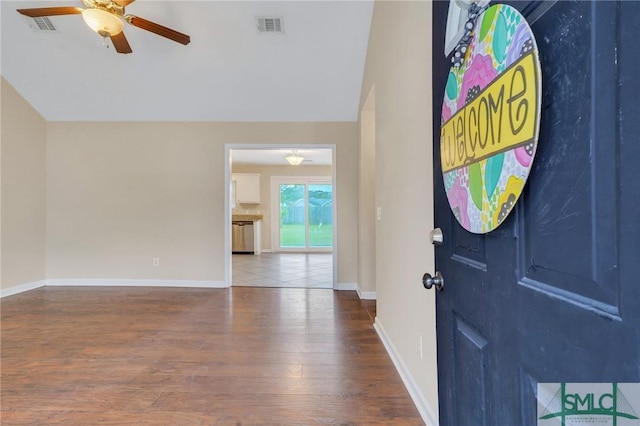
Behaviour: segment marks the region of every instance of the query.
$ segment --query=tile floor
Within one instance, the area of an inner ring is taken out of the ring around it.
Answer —
[[[260,255],[252,255],[236,254],[232,255],[232,286],[305,288],[333,288],[333,262],[331,253],[264,253]]]

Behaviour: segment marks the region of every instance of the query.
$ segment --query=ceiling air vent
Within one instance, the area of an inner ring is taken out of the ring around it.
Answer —
[[[48,17],[37,17],[28,19],[29,25],[32,30],[36,32],[46,32],[48,33],[53,32],[57,32],[57,30],[51,21]]]
[[[282,17],[257,17],[257,28],[259,33],[263,33],[280,34],[284,33],[283,22]]]

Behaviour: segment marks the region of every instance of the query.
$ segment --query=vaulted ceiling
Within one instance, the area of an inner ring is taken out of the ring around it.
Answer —
[[[57,31],[50,33],[36,32],[29,27],[29,19],[15,12],[19,8],[66,6],[85,7],[80,0],[50,0],[46,1],[0,1],[1,74],[47,121],[356,121],[373,5],[371,1],[165,1],[138,0],[126,7],[126,12],[191,35],[191,43],[185,46],[126,24],[125,33],[134,53],[124,55],[104,47],[102,38],[88,28],[80,15],[50,17]],[[257,32],[256,17],[283,17],[284,34],[262,34]]]

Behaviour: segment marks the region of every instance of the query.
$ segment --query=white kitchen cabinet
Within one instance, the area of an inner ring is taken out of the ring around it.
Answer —
[[[260,174],[248,173],[232,173],[232,184],[235,188],[235,204],[260,204]]]

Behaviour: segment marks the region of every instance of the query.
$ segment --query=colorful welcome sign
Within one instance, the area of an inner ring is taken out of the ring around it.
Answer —
[[[524,187],[536,152],[539,128],[541,93],[541,73],[536,42],[528,23],[515,8],[499,4],[486,9],[477,19],[472,39],[465,52],[463,64],[452,66],[448,76],[442,109],[440,152],[445,189],[451,209],[459,223],[472,233],[487,233],[498,227],[512,210]]]

